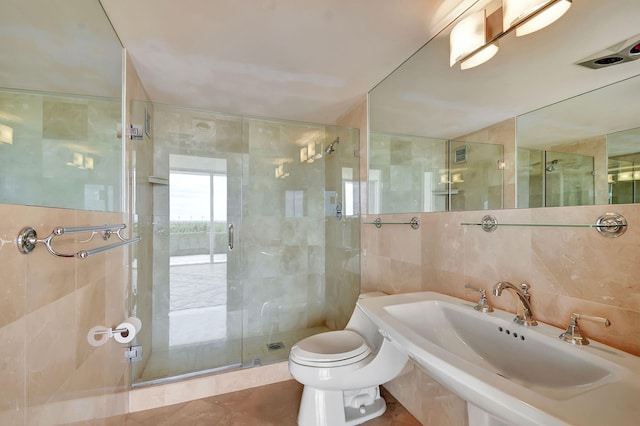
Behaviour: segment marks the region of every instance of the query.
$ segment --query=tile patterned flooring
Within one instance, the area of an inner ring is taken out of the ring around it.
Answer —
[[[129,414],[125,416],[124,426],[171,426],[175,425],[208,426],[296,426],[297,412],[302,391],[302,385],[293,380],[273,384],[174,405]],[[419,422],[382,387],[382,394],[387,403],[387,410],[383,415],[364,424],[368,426],[420,426]]]

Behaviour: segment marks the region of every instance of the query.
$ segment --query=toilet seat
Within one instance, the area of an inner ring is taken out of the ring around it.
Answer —
[[[371,350],[361,335],[351,330],[341,330],[322,333],[305,338],[292,347],[290,355],[292,361],[302,365],[321,367],[336,367],[355,363],[364,359],[371,353]]]

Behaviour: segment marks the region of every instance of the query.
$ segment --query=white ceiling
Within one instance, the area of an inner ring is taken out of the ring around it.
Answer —
[[[127,49],[149,95],[154,102],[226,112],[330,124],[356,104],[371,88],[416,51],[474,0],[212,0],[100,0],[123,44]]]
[[[120,98],[122,83],[122,47],[97,0],[65,0],[59,3],[46,0],[2,0],[2,12],[0,18],[0,87],[41,91],[53,93],[77,94]]]

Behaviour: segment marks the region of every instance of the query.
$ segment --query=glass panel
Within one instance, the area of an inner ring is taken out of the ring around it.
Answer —
[[[634,203],[640,202],[640,196],[638,193],[638,183],[640,180],[640,154],[638,151],[638,147],[640,139],[640,129],[634,128],[625,131],[607,135],[606,140],[608,159],[608,177],[607,181],[608,187],[608,202],[611,204]]]
[[[123,183],[122,144],[118,131],[122,109],[120,98],[122,91],[122,46],[98,0],[67,0],[63,2],[36,0],[4,1],[0,20],[0,107],[0,203],[5,203],[77,209],[122,212]]]
[[[32,92],[0,90],[0,203],[19,204],[87,210],[112,211],[122,211],[122,146],[116,127],[120,120],[121,104],[119,99],[99,98],[82,96],[50,95]]]
[[[323,200],[324,179],[323,174],[324,162],[315,160],[315,145],[325,141],[324,127],[250,119],[244,122],[244,135],[249,151],[244,191],[246,201],[243,211],[244,227],[243,268],[245,272],[244,301],[244,334],[245,346],[243,361],[246,366],[282,360],[296,341],[314,332],[307,332],[307,294],[312,282],[320,283],[324,281],[324,275],[310,276],[309,259],[311,251],[319,256],[318,262],[324,263]]]
[[[595,200],[594,183],[594,158],[590,156],[567,153],[545,151],[545,205],[550,207],[561,206],[570,206],[593,205]]]
[[[393,213],[406,211],[415,212],[446,211],[448,207],[447,151],[448,141],[443,139],[410,136],[371,132],[370,137],[369,168],[369,214]]]
[[[449,175],[451,186],[451,211],[502,209],[503,195],[503,170],[499,167],[499,163],[503,158],[504,145],[495,144],[475,143],[456,141],[451,141],[450,148],[450,170]]]
[[[517,198],[517,207],[522,208],[544,207],[544,151],[524,148],[518,148],[517,153]]]
[[[249,151],[245,178],[243,215],[244,327],[243,365],[248,366],[286,360],[291,347],[300,339],[319,332],[345,327],[359,293],[359,207],[355,200],[358,188],[358,158],[352,154],[357,148],[357,131],[303,123],[245,119],[243,132]],[[334,150],[323,150],[338,138],[339,144],[333,144]],[[328,278],[331,270],[336,270],[335,277]],[[346,265],[355,269],[350,273],[346,271]]]
[[[147,340],[150,350],[145,347],[148,359],[145,365],[134,372],[134,384],[149,383],[170,378],[221,370],[240,366],[242,353],[242,302],[241,251],[228,249],[228,226],[232,224],[238,229],[241,222],[241,198],[244,148],[242,144],[242,118],[235,116],[163,106],[154,108],[154,174],[169,176],[168,185],[158,184],[154,186],[153,259],[144,259],[153,263],[152,286],[139,282],[140,315],[148,315],[151,323],[141,341]],[[241,246],[239,232],[235,232],[235,246]]]

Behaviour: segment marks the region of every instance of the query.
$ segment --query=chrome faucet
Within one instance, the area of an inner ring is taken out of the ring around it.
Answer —
[[[522,283],[519,288],[509,282],[501,281],[496,284],[493,288],[493,294],[497,296],[501,295],[503,290],[508,290],[513,294],[516,299],[516,315],[513,322],[526,326],[536,326],[537,322],[533,316],[530,300],[530,295],[528,291],[529,285],[525,283]]]

